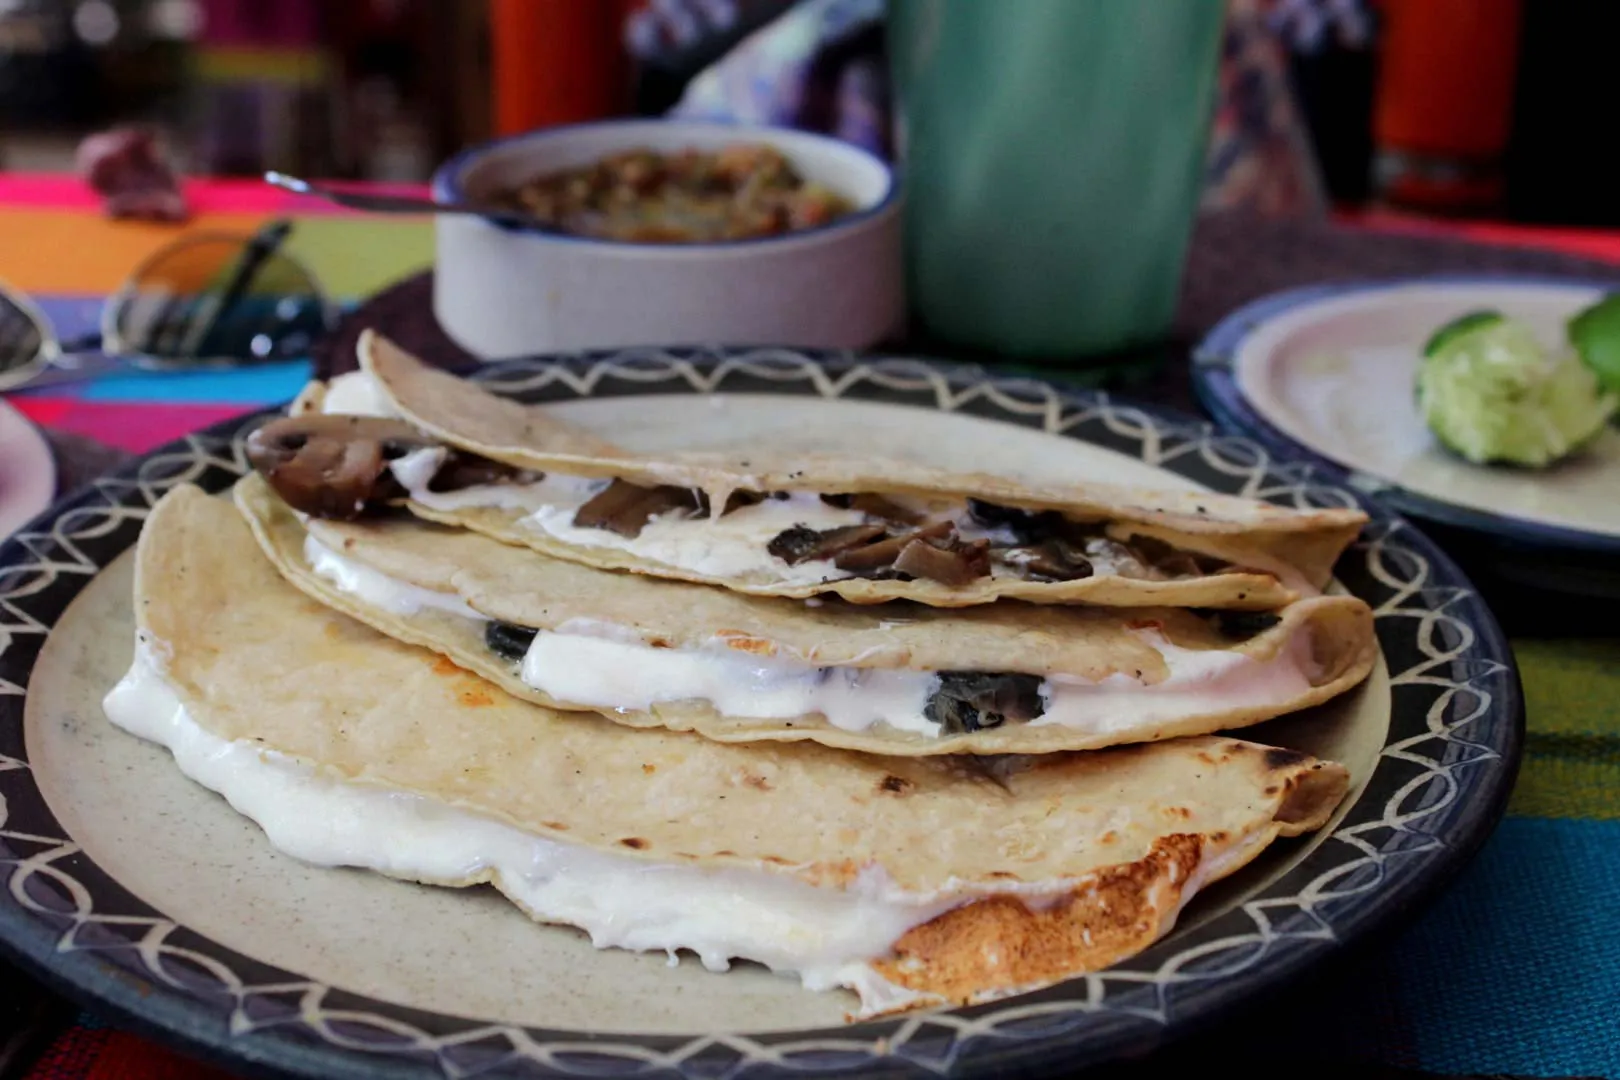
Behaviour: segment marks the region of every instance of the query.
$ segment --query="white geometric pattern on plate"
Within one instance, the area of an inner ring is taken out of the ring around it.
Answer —
[[[1186,934],[1174,936],[1118,967],[998,1005],[920,1015],[851,1028],[767,1035],[587,1036],[431,1016],[370,1000],[247,960],[148,910],[89,864],[32,791],[20,733],[22,687],[44,634],[74,592],[130,542],[151,504],[175,483],[198,482],[217,489],[244,470],[245,422],[225,436],[200,434],[142,460],[129,474],[102,480],[40,532],[20,535],[0,551],[0,883],[0,935],[38,963],[50,956],[71,981],[87,969],[65,970],[86,955],[102,957],[145,990],[108,986],[105,999],[216,1049],[259,1033],[279,1040],[259,1054],[291,1070],[337,1069],[346,1062],[326,1050],[362,1051],[373,1066],[398,1065],[398,1075],[469,1076],[512,1066],[516,1073],[616,1077],[658,1069],[706,1079],[774,1071],[843,1071],[894,1058],[933,1073],[988,1065],[1006,1040],[1036,1044],[1076,1067],[1210,1006],[1210,992],[1244,994],[1306,964],[1378,920],[1377,893],[1393,904],[1454,869],[1484,835],[1500,808],[1518,751],[1521,710],[1504,643],[1477,596],[1424,538],[1381,511],[1340,566],[1340,580],[1373,603],[1399,709],[1370,784],[1329,837],[1280,881]],[[535,401],[657,391],[789,392],[830,398],[865,397],[988,416],[1098,444],[1222,490],[1295,506],[1356,505],[1352,492],[1320,482],[1311,468],[1274,462],[1256,444],[1096,395],[1064,391],[1031,380],[991,379],[976,369],[902,360],[871,361],[764,349],[703,354],[641,350],[565,363],[521,361],[496,365],[477,376],[493,389]]]

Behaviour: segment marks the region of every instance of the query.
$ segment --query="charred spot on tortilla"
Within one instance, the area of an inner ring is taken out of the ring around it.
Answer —
[[[692,489],[667,485],[649,488],[635,485],[621,479],[614,479],[608,486],[579,507],[573,520],[575,526],[583,528],[600,528],[628,538],[637,537],[652,518],[673,511],[702,511],[705,502]]]
[[[1040,716],[1045,711],[1040,692],[1042,679],[1039,675],[964,671],[940,671],[938,675],[938,683],[924,709],[925,718],[940,726],[942,735],[966,734],[999,726],[1007,722],[1026,722]]]
[[[1264,753],[1264,763],[1267,768],[1273,770],[1283,770],[1302,764],[1310,760],[1308,755],[1296,750],[1277,747],[1268,747]]]
[[[490,620],[484,627],[484,640],[487,648],[506,659],[521,662],[538,633],[538,630],[496,620]]]

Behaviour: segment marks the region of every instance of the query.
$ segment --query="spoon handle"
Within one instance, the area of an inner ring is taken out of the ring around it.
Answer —
[[[315,196],[349,208],[376,213],[436,214],[445,213],[474,215],[531,228],[542,228],[543,224],[536,219],[520,212],[471,203],[445,202],[415,196],[348,190],[313,183],[271,170],[263,178],[272,185],[300,194]]]

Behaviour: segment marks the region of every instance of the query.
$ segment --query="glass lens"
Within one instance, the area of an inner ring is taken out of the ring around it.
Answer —
[[[32,311],[11,297],[4,289],[0,289],[0,381],[9,373],[18,372],[32,365],[39,357],[46,342],[46,331]]]
[[[140,268],[115,300],[109,319],[113,348],[164,366],[245,364],[302,357],[329,327],[331,313],[316,283],[298,263],[278,253],[255,253],[247,238],[205,236],[187,240],[159,254]]]

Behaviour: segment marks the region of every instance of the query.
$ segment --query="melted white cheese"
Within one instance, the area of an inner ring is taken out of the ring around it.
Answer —
[[[554,631],[538,632],[521,663],[521,680],[559,701],[618,710],[646,710],[655,704],[690,700],[710,703],[720,715],[761,719],[786,719],[819,713],[838,728],[860,732],[881,723],[927,734],[937,734],[938,728],[922,715],[936,678],[929,672],[849,667],[820,668],[751,654],[719,646],[698,650],[658,648],[598,628],[569,623]]]
[[[1036,725],[1058,725],[1107,734],[1142,725],[1237,709],[1282,708],[1312,689],[1312,665],[1308,632],[1298,632],[1270,660],[1260,661],[1238,651],[1186,649],[1173,644],[1156,631],[1143,630],[1136,633],[1162,655],[1169,671],[1166,678],[1151,686],[1122,671],[1097,682],[1067,675],[1050,675],[1041,686],[1044,714],[1029,723]]]
[[[427,447],[412,451],[390,463],[389,468],[396,480],[408,491],[427,491],[428,486],[450,454],[444,447]]]
[[[683,650],[652,647],[633,634],[605,632],[595,626],[567,625],[537,634],[520,667],[521,681],[559,701],[618,710],[644,710],[655,704],[692,700],[706,702],[727,717],[774,719],[819,714],[836,727],[859,732],[880,725],[933,737],[940,735],[940,726],[927,718],[923,711],[938,682],[934,672],[907,669],[823,668],[731,650],[719,641],[707,649]],[[1256,709],[1285,706],[1309,690],[1312,684],[1301,661],[1308,647],[1303,634],[1267,662],[1236,651],[1181,649],[1150,630],[1141,636],[1164,656],[1168,677],[1152,685],[1123,672],[1097,682],[1057,674],[1043,680],[1039,691],[1045,711],[1032,725],[1058,725],[1094,734],[1111,734],[1136,727],[1237,708]]]
[[[422,588],[393,578],[361,562],[344,557],[322,544],[312,535],[306,534],[304,555],[312,570],[339,590],[371,606],[399,615],[412,616],[426,607],[471,619],[486,620],[485,616],[469,606],[459,595]]]
[[[800,525],[817,531],[867,522],[864,512],[827,505],[815,492],[794,492],[784,499],[768,499],[717,518],[681,511],[656,516],[633,538],[602,529],[577,527],[572,523],[579,507],[609,485],[607,480],[548,474],[538,483],[477,485],[450,492],[432,492],[427,487],[446,456],[442,447],[414,451],[389,466],[412,500],[428,508],[446,512],[474,507],[523,511],[520,524],[577,546],[619,549],[660,564],[713,578],[765,577],[787,585],[807,585],[852,577],[828,559],[790,565],[769,553],[768,543],[784,530]],[[330,384],[323,412],[398,416],[376,382],[364,371],[341,375]],[[1116,542],[1095,538],[1086,541],[1085,552],[1094,576],[1152,577],[1151,571]],[[997,544],[1016,543],[1015,533],[1007,526],[985,529],[963,512],[955,523],[963,539],[988,539]],[[1318,595],[1318,590],[1281,562],[1265,563],[1258,556],[1246,560],[1305,595]],[[1021,578],[1016,554],[1011,563],[993,562],[990,576],[998,579]]]
[[[625,537],[604,529],[575,527],[573,521],[578,508],[607,486],[609,481],[549,473],[539,483],[478,485],[451,492],[431,492],[427,487],[443,458],[443,450],[418,450],[391,464],[391,471],[413,500],[430,509],[445,511],[484,507],[525,511],[521,524],[577,546],[616,548],[661,564],[712,577],[737,577],[763,574],[785,583],[808,584],[851,576],[826,559],[790,565],[770,554],[766,547],[777,534],[799,524],[818,531],[866,521],[863,512],[830,506],[813,493],[793,493],[788,499],[769,499],[716,518],[679,511],[653,517],[636,537]],[[374,379],[360,371],[333,380],[322,408],[328,414],[388,409],[375,415],[396,415]]]
[[[399,414],[374,378],[364,371],[356,371],[337,376],[328,382],[322,408],[323,413],[397,418]]]
[[[164,677],[158,647],[139,639],[132,668],[104,700],[104,711],[116,726],[169,749],[184,775],[225,797],[234,808],[257,823],[277,849],[313,865],[362,867],[409,880],[467,885],[488,880],[537,920],[579,927],[598,948],[695,953],[709,970],[725,971],[733,958],[757,961],[776,971],[797,975],[811,991],[847,987],[859,993],[864,1014],[902,1007],[917,996],[883,979],[868,965],[889,953],[903,933],[974,897],[950,886],[932,896],[900,890],[879,867],[867,867],[848,888],[818,888],[784,874],[737,868],[704,868],[637,859],[542,837],[420,796],[343,780],[250,741],[221,739],[194,721]]]
[[[880,725],[933,737],[941,730],[923,711],[937,684],[936,674],[927,670],[817,666],[730,649],[723,638],[697,650],[650,646],[635,629],[595,619],[575,619],[536,634],[518,669],[521,681],[560,702],[613,710],[645,710],[656,704],[705,701],[724,717],[782,719],[819,714],[841,730],[864,731]],[[1186,649],[1175,645],[1152,629],[1136,633],[1165,659],[1168,675],[1154,685],[1123,671],[1098,681],[1064,675],[1049,675],[1039,686],[1044,712],[1030,724],[1063,726],[1098,734],[1238,708],[1257,709],[1285,706],[1311,690],[1313,674],[1308,633],[1299,633],[1272,658],[1261,662],[1239,651]],[[382,609],[406,615],[427,607],[482,620],[486,618],[459,598],[401,582],[319,544],[311,537],[306,542],[306,557],[315,571],[343,592]]]
[[[572,498],[561,498],[532,512],[522,523],[570,543],[588,546],[617,548],[660,563],[712,577],[740,577],[763,573],[785,583],[808,584],[851,576],[828,560],[807,561],[791,566],[769,553],[768,543],[784,530],[799,526],[820,530],[865,523],[865,515],[859,511],[831,506],[812,493],[796,492],[783,499],[769,498],[714,519],[679,511],[653,517],[635,537],[626,537],[601,529],[576,527],[573,522],[576,511],[594,492],[580,492]]]

